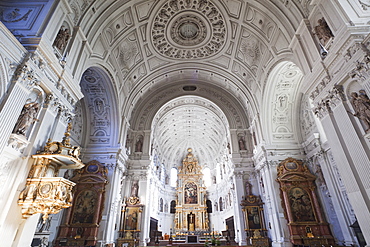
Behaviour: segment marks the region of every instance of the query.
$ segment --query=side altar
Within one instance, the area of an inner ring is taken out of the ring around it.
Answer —
[[[209,222],[206,203],[206,191],[203,182],[203,176],[200,165],[199,165],[197,160],[192,153],[192,149],[189,147],[187,156],[184,158],[178,174],[177,195],[175,219],[175,223],[174,228],[175,232],[180,232],[209,231]]]

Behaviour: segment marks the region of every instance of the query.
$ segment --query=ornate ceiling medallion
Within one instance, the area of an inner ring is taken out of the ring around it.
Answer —
[[[181,59],[185,58],[190,59],[202,58],[214,55],[224,46],[226,37],[226,30],[225,21],[219,9],[209,0],[179,0],[168,0],[158,12],[154,20],[152,30],[152,38],[153,44],[159,53],[167,57],[172,58]]]
[[[177,44],[181,46],[196,46],[202,43],[206,39],[207,33],[207,28],[202,19],[202,18],[196,16],[192,14],[185,14],[187,15],[182,15],[178,18],[176,18],[174,22],[168,30],[170,30],[169,37]]]

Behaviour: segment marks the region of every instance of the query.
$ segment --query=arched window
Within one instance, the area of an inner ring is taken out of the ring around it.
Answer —
[[[170,186],[172,187],[176,187],[177,185],[177,168],[173,167],[172,169],[171,167],[170,180]]]
[[[207,187],[211,186],[212,182],[211,172],[209,167],[207,167],[203,169],[203,178],[205,186]]]
[[[170,206],[170,213],[175,214],[176,212],[176,201],[174,200],[172,200]]]
[[[219,199],[219,211],[223,211],[223,201],[221,196]]]
[[[208,213],[212,213],[212,202],[210,200],[206,200],[207,212]]]
[[[216,168],[216,181],[217,183],[221,181],[222,179],[221,171],[221,167],[219,163],[217,163]]]
[[[160,198],[159,205],[159,211],[162,212],[163,212],[163,200],[164,199]]]

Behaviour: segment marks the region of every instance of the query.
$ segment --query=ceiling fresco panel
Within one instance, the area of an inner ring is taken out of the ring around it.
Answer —
[[[103,59],[105,59],[104,58],[108,52],[108,50],[104,40],[101,34],[100,34],[93,45],[93,49],[94,53],[93,52],[92,57],[97,57]]]
[[[247,29],[243,29],[238,48],[236,56],[237,59],[249,68],[252,73],[256,76],[258,68],[261,64],[263,54],[267,51],[267,46],[262,42],[252,33],[248,30]]]
[[[201,0],[187,1],[183,1],[169,0],[163,4],[157,13],[153,21],[151,36],[153,45],[159,54],[165,57],[173,59],[199,59],[215,55],[223,48],[227,38],[227,31],[225,19],[218,7],[210,1]]]
[[[244,83],[245,86],[251,90],[253,87],[252,83],[250,82],[253,82],[253,84],[257,84],[258,83],[254,81],[254,75],[251,74],[253,73],[249,73],[249,69],[248,69],[236,61],[234,61],[232,65],[232,72],[233,74],[238,76]]]
[[[136,31],[132,31],[127,37],[120,41],[119,46],[116,47],[113,52],[114,56],[117,61],[122,73],[123,77],[124,78],[125,78],[133,67],[138,64],[143,60],[143,57],[141,53],[140,45],[138,41]]]
[[[149,68],[151,71],[168,64],[171,62],[167,61],[166,61],[157,57],[153,57],[149,59],[148,60]]]
[[[214,60],[211,60],[210,63],[218,65],[226,69],[228,69],[231,61],[230,57],[228,57],[223,55]]]

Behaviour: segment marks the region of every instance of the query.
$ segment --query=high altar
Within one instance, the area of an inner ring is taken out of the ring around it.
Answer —
[[[174,228],[176,232],[197,231],[209,231],[209,222],[206,203],[206,191],[203,185],[203,175],[201,171],[201,167],[198,165],[198,161],[192,153],[192,149],[189,147],[187,156],[183,160],[182,165],[179,170],[178,176],[177,193],[176,211],[175,218],[175,224]]]

